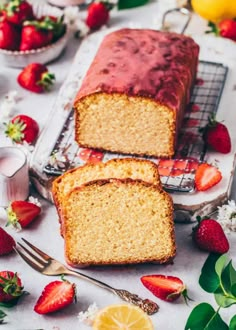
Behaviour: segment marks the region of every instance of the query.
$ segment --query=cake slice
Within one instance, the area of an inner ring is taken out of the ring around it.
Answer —
[[[72,189],[90,181],[101,179],[114,178],[121,179],[128,178],[135,179],[139,179],[153,184],[161,187],[161,183],[159,175],[158,168],[156,164],[148,160],[139,159],[131,158],[124,158],[122,159],[113,159],[105,163],[102,162],[94,164],[87,164],[74,169],[68,171],[64,174],[57,178],[53,183],[52,188],[52,192],[54,201],[59,213],[61,208],[63,205],[67,195]]]
[[[176,250],[175,241],[173,217],[173,205],[171,197],[157,186],[149,183],[138,180],[126,179],[120,180],[112,179],[93,181],[73,189],[68,195],[63,206],[63,214],[65,249],[65,257],[68,264],[74,267],[81,267],[91,265],[96,265],[127,264],[153,262],[164,263],[170,262],[174,258]]]

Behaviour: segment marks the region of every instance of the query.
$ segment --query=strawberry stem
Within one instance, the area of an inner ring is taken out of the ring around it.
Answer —
[[[55,75],[51,73],[47,72],[46,72],[42,74],[41,80],[40,80],[36,83],[41,86],[42,86],[45,91],[48,91],[53,84],[55,80]]]
[[[24,133],[23,133],[26,127],[26,124],[18,118],[14,121],[14,123],[10,121],[8,124],[4,123],[6,127],[5,134],[12,139],[13,142],[20,143],[23,141],[24,137]]]

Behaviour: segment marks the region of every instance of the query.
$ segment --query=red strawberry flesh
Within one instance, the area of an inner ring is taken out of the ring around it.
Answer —
[[[46,285],[33,310],[39,314],[45,314],[54,312],[63,308],[64,308],[69,305],[74,301],[75,295],[75,285],[67,281],[54,281]]]
[[[4,229],[0,227],[0,256],[8,254],[13,251],[16,244],[12,236],[9,235]]]
[[[22,228],[26,227],[40,214],[41,210],[41,208],[35,204],[25,201],[13,201],[10,205],[7,210],[8,220],[8,225],[10,224],[15,227],[18,228],[18,227]]]
[[[154,295],[163,300],[171,302],[179,298],[181,294],[184,294],[187,298],[186,289],[186,288],[181,279],[177,278],[179,277],[161,275],[157,274],[158,275],[147,275],[142,277],[141,280],[144,286],[151,291]]]

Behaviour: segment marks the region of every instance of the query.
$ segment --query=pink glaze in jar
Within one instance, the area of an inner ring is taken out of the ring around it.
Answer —
[[[20,148],[14,147],[1,147],[0,150],[0,206],[4,207],[8,206],[11,201],[16,200],[23,200],[27,199],[29,192],[29,176],[28,169],[27,158],[24,152]]]

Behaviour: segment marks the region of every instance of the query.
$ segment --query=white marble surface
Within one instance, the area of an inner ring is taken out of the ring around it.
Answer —
[[[200,270],[208,254],[204,252],[200,252],[192,243],[190,235],[193,225],[176,225],[177,255],[173,265],[162,266],[152,265],[91,268],[83,271],[86,273],[108,283],[113,286],[126,289],[143,297],[155,300],[160,306],[160,311],[152,317],[155,329],[176,330],[182,330],[193,307],[202,302],[208,302],[216,307],[213,296],[203,291],[198,284]],[[41,316],[35,313],[33,309],[35,303],[45,285],[56,278],[51,278],[36,272],[23,262],[16,254],[12,253],[11,255],[0,258],[0,270],[6,269],[18,272],[22,279],[25,288],[30,294],[24,297],[17,306],[6,311],[8,315],[6,324],[2,325],[0,329],[13,330],[33,330],[37,329],[54,330],[80,329],[85,330],[90,328],[80,323],[77,317],[78,313],[87,309],[90,304],[96,302],[99,308],[114,303],[121,301],[110,293],[78,279],[70,277],[77,285],[78,303],[53,315]],[[48,94],[38,95],[25,91],[18,86],[16,80],[19,70],[1,66],[0,77],[0,98],[10,90],[18,90],[22,96],[22,100],[16,105],[13,114],[23,113],[31,116],[39,121],[41,131],[46,123],[59,89],[66,77],[74,55],[79,45],[78,41],[73,39],[69,43],[65,51],[59,59],[48,66],[50,70],[56,74],[57,81],[52,91]],[[42,215],[27,229],[18,233],[8,229],[9,233],[17,240],[24,237],[64,263],[63,240],[59,233],[59,226],[55,207],[45,200],[40,198],[42,205]],[[180,277],[187,285],[192,300],[187,307],[181,299],[174,303],[167,303],[159,300],[143,287],[140,281],[142,274],[160,273]],[[162,11],[168,6],[172,6],[174,1],[151,1],[148,6],[125,11],[119,13],[115,12],[111,15],[110,25],[124,25],[144,27],[158,27]],[[231,75],[234,71],[235,57],[232,52],[236,52],[236,47],[231,45],[222,49],[223,54],[216,50],[215,54],[232,68]],[[201,35],[205,28],[205,21],[195,16],[194,17],[186,33]],[[229,236],[230,245],[229,258],[232,258],[236,266],[236,234],[232,232]],[[227,323],[235,313],[235,306],[221,311],[222,316]],[[2,124],[0,130],[0,145],[8,145],[11,143],[4,137]],[[236,200],[236,178],[232,186],[231,198]],[[0,225],[5,226],[5,212],[0,210]],[[211,52],[206,51],[203,55],[204,59],[210,56]],[[230,114],[233,125],[234,114]],[[32,190],[33,195],[37,197],[37,193]],[[232,89],[236,82],[234,77]],[[234,101],[236,92],[234,86]]]

